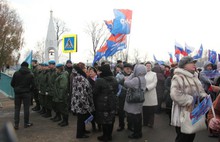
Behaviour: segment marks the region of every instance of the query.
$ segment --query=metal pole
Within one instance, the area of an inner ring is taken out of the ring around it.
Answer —
[[[128,62],[128,58],[129,46],[130,40],[130,36],[126,35],[127,36],[128,36],[127,40],[128,38],[127,43],[127,50],[126,57],[125,61]]]
[[[71,52],[69,52],[69,60],[71,60]]]

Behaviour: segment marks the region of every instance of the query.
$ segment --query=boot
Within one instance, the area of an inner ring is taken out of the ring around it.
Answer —
[[[41,107],[43,108],[38,112],[41,114],[47,113],[46,112],[46,111],[45,107]]]
[[[54,122],[58,122],[62,120],[61,117],[60,113],[56,113],[56,117],[57,116],[53,121]]]
[[[46,113],[41,116],[47,118],[48,118],[52,116],[51,114],[51,110],[49,109],[48,108]]]
[[[34,111],[40,111],[40,105],[38,104],[33,108],[31,109]]]
[[[68,126],[68,115],[63,115],[63,119],[64,121],[59,125],[62,127]]]
[[[56,111],[56,115],[53,117],[49,119],[53,121],[55,119],[57,119],[58,115],[57,117],[57,113]]]
[[[65,119],[63,115],[62,117],[62,121],[59,123],[57,124],[60,125],[63,123],[64,123],[65,120],[63,119]]]
[[[92,129],[95,133],[97,130],[96,125],[94,121],[92,121]]]

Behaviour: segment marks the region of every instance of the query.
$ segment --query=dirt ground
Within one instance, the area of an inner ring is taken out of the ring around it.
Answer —
[[[44,118],[38,113],[30,110],[30,120],[34,125],[29,128],[23,128],[23,108],[20,115],[20,125],[19,130],[15,130],[15,134],[19,142],[97,142],[97,136],[99,136],[103,133],[99,132],[92,132],[91,123],[86,125],[86,129],[91,131],[89,138],[85,139],[76,139],[76,116],[73,116],[70,112],[69,119],[69,126],[63,127],[58,126],[56,122],[52,122],[49,118]],[[118,124],[118,117],[116,117],[116,121],[114,126],[113,135],[113,142],[162,142],[160,141],[166,142],[170,142],[174,141],[176,135],[174,127],[168,125],[169,120],[167,113],[155,114],[155,124],[154,128],[142,127],[143,136],[141,139],[135,140],[129,139],[128,136],[131,133],[126,129],[121,132],[116,131]],[[0,93],[0,129],[7,122],[13,123],[14,105],[12,100],[6,97]],[[195,142],[216,142],[217,140],[216,138],[212,138],[208,137],[208,131],[203,131],[196,134]]]

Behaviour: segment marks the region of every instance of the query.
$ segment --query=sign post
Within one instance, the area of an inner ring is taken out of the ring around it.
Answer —
[[[75,34],[72,34],[68,35],[64,35],[63,37],[63,41],[62,39],[63,43],[62,46],[63,44],[63,53],[69,53],[69,60],[71,60],[71,53],[73,52],[77,52],[77,35]]]

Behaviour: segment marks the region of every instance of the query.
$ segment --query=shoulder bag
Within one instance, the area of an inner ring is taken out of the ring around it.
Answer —
[[[144,95],[144,91],[145,90],[141,89],[141,82],[139,76],[138,78],[139,82],[139,86],[138,89],[134,88],[128,88],[127,92],[126,101],[129,103],[143,103],[145,100]]]

